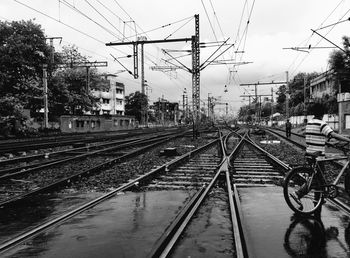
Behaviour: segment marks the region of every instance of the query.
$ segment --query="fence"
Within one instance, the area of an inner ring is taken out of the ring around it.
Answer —
[[[338,115],[332,114],[325,114],[322,120],[326,122],[335,130],[339,130],[339,119]],[[294,126],[302,125],[304,122],[305,116],[293,116],[289,118],[289,120],[292,124]],[[278,126],[283,126],[286,122],[286,120],[281,120],[279,121],[274,121],[274,124]],[[308,121],[312,119],[313,117],[313,115],[308,115],[306,118]],[[270,122],[269,120],[268,125],[271,126],[271,121]]]

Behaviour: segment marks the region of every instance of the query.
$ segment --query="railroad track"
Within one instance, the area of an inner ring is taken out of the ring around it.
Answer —
[[[46,149],[51,149],[57,147],[77,145],[86,144],[105,141],[125,139],[127,137],[133,137],[142,135],[147,134],[153,134],[158,132],[158,130],[140,131],[136,130],[129,130],[127,131],[121,131],[110,133],[87,134],[81,135],[68,136],[58,137],[46,139],[32,139],[25,141],[16,141],[0,143],[0,154],[12,154],[9,156],[15,156],[18,152],[20,156],[25,155],[29,152],[44,149],[47,153]],[[170,130],[163,130],[169,132],[178,132],[180,129],[172,129]]]
[[[0,176],[0,198],[1,196],[0,206],[9,205],[13,205],[17,202],[26,199],[31,196],[61,188],[68,184],[87,176],[97,173],[111,165],[119,163],[149,150],[174,138],[182,136],[182,134],[177,135],[157,137],[140,141],[136,141],[122,145],[116,146],[86,154],[81,154],[75,157],[60,160],[26,170]],[[46,175],[46,170],[51,166],[56,166],[53,171]],[[67,167],[67,162],[75,162],[73,172],[71,167]],[[98,154],[102,154],[108,151],[109,156],[99,156]],[[89,159],[89,163],[85,165],[87,156]],[[77,163],[78,159],[83,161]],[[57,167],[59,164],[62,167]],[[34,173],[34,175],[27,175]]]
[[[1,244],[0,251],[3,255],[42,255],[60,256],[68,255],[77,256],[87,254],[91,256],[110,256],[117,253],[129,257],[181,257],[194,256],[213,257],[220,253],[220,257],[254,257],[255,251],[250,238],[253,225],[248,225],[244,194],[249,186],[261,189],[278,189],[283,175],[290,167],[262,149],[252,141],[247,134],[227,137],[225,141],[221,135],[220,139],[215,140],[199,148],[174,159],[126,183],[114,190],[76,209]],[[269,215],[259,213],[259,209],[254,209],[251,213],[257,216],[260,220]],[[264,239],[264,250],[275,248],[267,243],[269,231]],[[274,205],[270,197],[263,199],[270,205]],[[233,151],[227,156],[228,144]],[[49,250],[61,250],[56,255]],[[278,221],[269,220],[274,224]],[[283,235],[286,230],[282,227]],[[234,145],[228,141],[235,141]],[[272,208],[263,211],[271,211]],[[259,227],[260,232],[264,228]]]
[[[159,191],[165,187],[170,187],[170,185],[166,186],[165,184],[159,185],[160,179],[167,183],[169,180],[169,175],[166,175],[170,170],[179,169],[176,173],[185,168],[193,174],[191,183],[185,186],[187,189],[196,189],[203,186],[199,184],[195,177],[199,178],[200,175],[195,176],[194,171],[195,173],[194,167],[189,163],[183,167],[182,163],[186,163],[189,158],[196,156],[196,165],[200,161],[211,165],[214,171],[221,159],[217,156],[213,158],[213,153],[211,153],[209,158],[207,154],[201,152],[206,152],[215,145],[217,146],[217,140],[214,141],[196,150],[192,151],[161,166],[121,186],[107,194],[62,216],[37,228],[30,231],[17,238],[11,240],[1,246],[1,250],[8,249],[6,248],[16,243],[20,242],[24,239],[21,237],[27,238],[27,237],[37,233],[42,230],[55,224],[59,221],[63,221],[68,218],[86,209],[111,197],[120,192],[126,191],[128,189],[137,189],[137,190],[150,188],[146,191],[152,191],[151,189]],[[178,175],[180,181],[172,180],[172,182],[179,182],[187,178],[181,178],[181,175]],[[202,169],[209,166],[201,166],[197,169]],[[165,173],[165,175],[160,176],[161,173]],[[145,182],[151,182],[145,185]]]
[[[15,176],[31,173],[40,169],[47,168],[51,166],[61,164],[70,161],[74,161],[91,156],[102,155],[108,156],[117,155],[117,150],[138,144],[143,144],[158,138],[159,137],[164,137],[174,134],[172,133],[158,133],[149,137],[148,136],[114,141],[110,141],[106,143],[102,143],[70,149],[52,152],[48,152],[41,154],[0,161],[1,170],[0,171],[0,181]]]

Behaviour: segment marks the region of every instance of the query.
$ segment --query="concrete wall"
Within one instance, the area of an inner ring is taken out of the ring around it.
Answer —
[[[339,131],[339,119],[338,115],[331,114],[329,115],[327,114],[323,116],[323,121],[327,122],[333,129]],[[305,116],[293,116],[289,118],[289,119],[293,126],[297,126],[303,124],[304,122]],[[286,120],[280,120],[282,121],[277,121],[277,125],[279,126],[283,126],[286,122]],[[313,117],[313,115],[309,115],[308,117],[307,115],[307,120],[311,120]],[[271,126],[271,122],[269,120],[268,125]],[[350,129],[349,127],[349,131],[350,133]],[[350,116],[350,111],[349,114]]]

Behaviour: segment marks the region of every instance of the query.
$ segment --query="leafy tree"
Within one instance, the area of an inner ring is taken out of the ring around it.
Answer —
[[[350,38],[344,35],[343,40],[343,47],[344,51],[339,50],[335,50],[330,54],[329,63],[330,67],[335,71],[335,75],[341,87],[341,92],[350,92]]]
[[[310,94],[306,88],[305,92],[305,97],[304,95],[304,91],[305,79],[306,81],[306,85],[310,85],[310,80],[318,76],[318,73],[315,72],[311,73],[298,73],[289,83],[289,107],[291,115],[303,115],[304,97],[306,101],[308,99]],[[287,88],[285,84],[279,87],[276,93],[277,95],[277,99],[276,112],[285,113],[286,105],[286,100]]]
[[[79,53],[77,47],[73,46],[64,46],[62,52],[57,55],[58,62],[67,65],[67,68],[59,69],[54,72],[49,84],[50,93],[49,91],[50,115],[52,119],[62,114],[82,114],[87,111],[91,110],[96,102],[89,89],[86,88],[87,73],[85,68],[81,67],[74,67],[74,63],[80,63],[88,61],[88,58]],[[96,87],[101,80],[96,69],[90,69],[89,74],[90,77],[89,82],[92,87]]]
[[[125,97],[125,115],[130,115],[135,116],[136,120],[141,121],[141,107],[147,105],[148,101],[147,95],[143,94],[138,91],[134,92],[136,93],[131,93],[130,95]]]
[[[37,103],[42,102],[42,91],[40,86],[42,75],[42,65],[47,62],[47,57],[50,50],[45,41],[45,36],[40,25],[35,24],[31,21],[0,22],[0,99],[0,103],[6,103],[8,110],[12,110],[15,115],[20,113],[20,108],[30,108],[33,112],[37,107]],[[0,108],[0,116],[6,116],[7,110]],[[13,99],[9,103],[8,99]]]

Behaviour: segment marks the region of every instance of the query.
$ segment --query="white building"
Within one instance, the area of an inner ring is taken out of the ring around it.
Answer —
[[[125,88],[124,84],[117,81],[117,76],[112,74],[106,74],[102,76],[102,80],[99,84],[92,88],[92,94],[99,100],[98,104],[98,108],[93,111],[93,114],[98,115],[106,114],[115,115],[125,115]]]
[[[322,98],[322,96],[327,94],[330,95],[334,95],[337,89],[335,74],[333,70],[329,70],[321,74],[317,77],[311,80],[310,83],[310,96],[312,96],[312,98]]]

